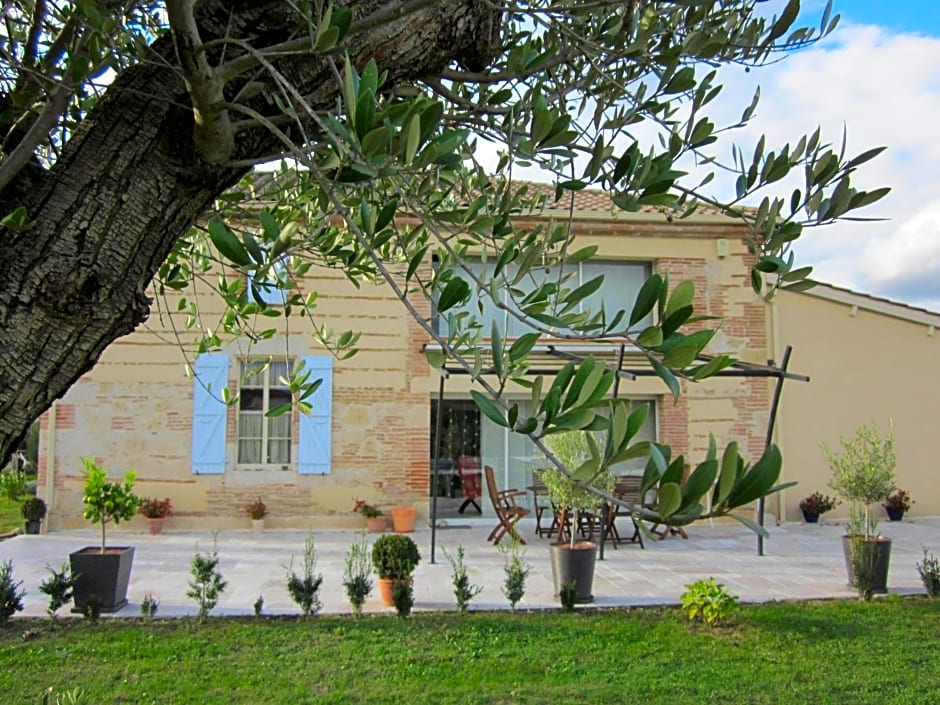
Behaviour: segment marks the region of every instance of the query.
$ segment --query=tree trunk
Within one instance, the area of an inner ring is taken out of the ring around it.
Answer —
[[[212,165],[200,159],[193,146],[193,114],[170,36],[156,40],[144,61],[121,73],[69,141],[57,163],[45,174],[26,169],[0,195],[0,216],[25,205],[32,225],[22,232],[0,232],[5,245],[0,268],[0,462],[5,463],[34,420],[95,364],[106,347],[148,318],[150,302],[144,291],[176,242],[220,194],[244,174],[248,168]],[[493,38],[486,28],[494,26],[493,8],[483,0],[439,0],[407,4],[418,8],[352,37],[348,53],[359,66],[372,56],[394,85],[433,75],[452,62],[478,58]],[[242,38],[258,48],[284,41],[305,30],[287,2],[205,0],[196,6],[202,41],[226,35]],[[338,87],[325,59],[312,54],[278,61],[277,66],[318,109],[332,108]],[[255,130],[238,134],[235,159],[257,158],[276,151],[278,143],[267,131]],[[402,0],[359,0],[355,17],[407,6]],[[270,112],[271,108],[260,98],[255,108]],[[239,87],[234,81],[225,92],[233,95]]]

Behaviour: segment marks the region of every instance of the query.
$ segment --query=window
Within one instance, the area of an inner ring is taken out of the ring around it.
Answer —
[[[587,283],[602,274],[605,278],[600,288],[581,302],[578,310],[598,313],[603,305],[608,322],[617,310],[624,309],[629,313],[644,282],[651,275],[651,266],[649,262],[613,261],[594,261],[565,266],[565,274],[572,274],[562,285],[570,290]],[[471,284],[471,298],[463,309],[452,309],[455,314],[464,310],[476,317],[481,324],[484,337],[488,337],[494,320],[507,337],[516,338],[532,329],[505,310],[496,308],[488,297],[477,297],[475,284]],[[529,275],[516,284],[516,301],[547,281],[557,280],[558,274],[556,269],[533,269]],[[493,265],[478,263],[470,264],[470,270],[479,275],[484,274]],[[446,334],[447,329],[446,320],[438,320],[435,312],[434,329]],[[518,270],[513,264],[505,268],[507,279],[511,280]],[[500,292],[504,303],[515,308],[507,292],[504,287]],[[640,328],[653,324],[651,314],[637,324]],[[624,320],[621,325],[625,327],[628,321]],[[481,314],[480,305],[484,308]]]
[[[469,495],[461,484],[460,464],[462,460],[470,460],[475,467],[494,466],[498,487],[523,489],[532,484],[532,469],[544,466],[544,457],[527,436],[518,434],[494,423],[481,414],[473,401],[464,399],[444,399],[442,405],[440,458],[434,459],[434,436],[439,408],[437,400],[432,398],[430,408],[430,463],[432,478],[431,492],[437,491],[437,517],[446,519],[453,518],[467,519],[478,515],[467,502]],[[631,410],[642,404],[649,405],[649,414],[632,442],[655,441],[657,437],[657,404],[654,398],[636,398],[631,401]],[[624,462],[612,467],[614,476],[642,474],[646,461],[645,457]],[[532,413],[529,400],[520,400],[520,414]],[[484,517],[493,514],[489,503],[478,501]],[[532,495],[516,498],[523,505],[530,506]]]
[[[238,408],[237,441],[237,464],[287,465],[291,463],[291,431],[293,414],[289,411],[274,417],[267,416],[268,412],[291,403],[291,393],[286,381],[294,365],[287,360],[243,361],[240,367],[240,384]]]

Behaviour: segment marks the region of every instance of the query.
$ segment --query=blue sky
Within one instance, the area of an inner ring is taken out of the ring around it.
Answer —
[[[913,32],[940,35],[940,4],[935,0],[842,0],[834,3],[834,12],[839,13],[844,19],[854,23],[875,24],[892,31]]]

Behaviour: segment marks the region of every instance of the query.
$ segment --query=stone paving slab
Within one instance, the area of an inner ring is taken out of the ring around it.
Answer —
[[[794,523],[770,527],[763,558],[756,555],[756,535],[738,524],[692,525],[687,541],[675,536],[662,541],[647,541],[645,550],[630,544],[606,548],[605,560],[597,563],[594,590],[596,607],[677,604],[686,584],[711,575],[746,602],[854,597],[856,592],[847,587],[841,544],[842,529],[836,523]],[[266,614],[299,614],[284,586],[291,558],[299,571],[306,531],[269,530],[261,534],[232,530],[217,534],[220,568],[229,585],[213,614],[252,614],[252,604],[263,595]],[[213,536],[210,532],[174,531],[170,529],[159,536],[123,531],[109,531],[111,545],[135,545],[136,553],[128,596],[129,604],[116,616],[137,617],[141,600],[150,592],[160,601],[160,617],[195,615],[196,604],[185,596],[193,553],[213,549]],[[431,530],[423,528],[413,534],[423,559],[415,574],[415,611],[454,609],[451,569],[443,552],[455,553],[459,544],[465,548],[471,582],[485,588],[471,603],[471,609],[508,609],[508,602],[502,594],[504,556],[485,540],[490,525],[438,530],[435,565],[430,563]],[[99,533],[91,529],[36,536],[19,536],[0,542],[0,561],[13,560],[15,577],[27,591],[23,616],[44,616],[47,599],[37,587],[47,575],[46,565],[62,566],[71,551],[96,543]],[[915,564],[922,558],[922,545],[940,555],[940,517],[916,517],[895,523],[883,523],[880,528],[893,541],[888,585],[890,592],[905,594],[924,592]],[[319,571],[325,576],[320,595],[324,613],[347,613],[350,608],[341,588],[344,563],[350,544],[359,538],[359,532],[340,530],[314,532]],[[524,521],[519,525],[526,540],[525,557],[531,568],[522,609],[558,608],[553,591],[547,539],[534,537],[534,524]],[[364,609],[368,612],[385,612],[375,589]],[[370,544],[378,535],[368,534]]]

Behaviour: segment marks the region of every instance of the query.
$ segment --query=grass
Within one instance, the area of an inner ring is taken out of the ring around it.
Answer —
[[[0,534],[9,532],[17,528],[22,528],[24,522],[21,513],[21,502],[17,501],[13,501],[0,496]]]
[[[404,620],[385,615],[354,621],[351,617],[323,616],[304,622],[294,618],[215,618],[200,624],[193,620],[103,620],[96,625],[75,621],[16,620],[0,632],[0,689],[5,703],[36,703],[43,688],[84,688],[93,703],[185,704],[324,703],[653,703],[667,705],[814,703],[821,705],[915,705],[940,701],[940,601],[892,598],[871,602],[783,603],[741,607],[733,625],[714,630],[690,624],[677,609],[513,613],[427,614]]]

